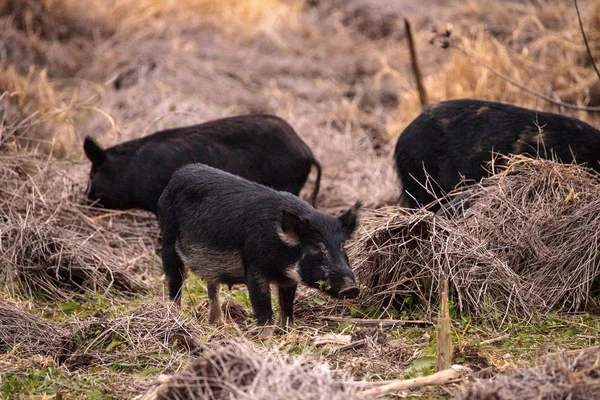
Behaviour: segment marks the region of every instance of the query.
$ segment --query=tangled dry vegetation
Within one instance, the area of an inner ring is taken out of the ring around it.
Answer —
[[[479,314],[495,311],[504,315],[523,316],[544,315],[556,309],[567,311],[597,309],[598,305],[592,294],[598,290],[600,267],[599,244],[600,218],[600,187],[596,175],[579,166],[559,164],[552,161],[515,156],[508,159],[503,171],[463,191],[468,194],[471,205],[464,214],[446,218],[424,211],[409,213],[397,208],[375,210],[364,220],[361,235],[352,245],[350,250],[359,281],[368,287],[363,300],[375,307],[403,309],[413,300],[426,307],[437,304],[438,285],[447,278],[453,288],[457,307],[464,312]]]
[[[61,323],[51,323],[18,305],[2,300],[0,304],[0,347],[8,346],[11,350],[11,354],[23,357],[38,355],[50,356],[56,364],[72,370],[78,370],[94,367],[107,367],[118,361],[121,365],[136,368],[140,366],[158,368],[162,371],[176,370],[189,359],[190,354],[196,354],[202,351],[205,345],[211,341],[214,335],[208,333],[196,323],[169,304],[159,299],[152,299],[133,310],[116,317],[103,316],[99,313],[80,320],[73,320]]]
[[[275,352],[258,352],[246,343],[240,342],[223,343],[219,348],[196,359],[184,370],[171,378],[159,388],[146,395],[143,399],[178,400],[199,398],[212,399],[264,399],[283,398],[324,400],[329,399],[337,400],[348,399],[366,399],[370,397],[358,396],[358,388],[343,383],[349,378],[330,370],[327,365],[310,359],[296,358],[291,361],[285,353]]]
[[[148,286],[133,273],[150,258],[152,242],[144,228],[155,228],[155,222],[146,217],[111,220],[110,215],[94,215],[94,211],[80,204],[82,191],[78,184],[67,172],[68,164],[50,159],[37,159],[29,155],[0,153],[0,177],[3,183],[0,193],[0,257],[3,267],[0,273],[0,282],[14,295],[25,297],[43,297],[53,300],[64,300],[85,296],[88,292],[99,293],[113,292],[128,293],[144,293]],[[113,251],[118,246],[119,252]]]
[[[0,331],[0,346],[9,346],[16,354],[23,355],[44,355],[57,356],[63,353],[64,344],[68,335],[66,330],[42,318],[36,316],[12,303],[2,300],[0,303],[0,322],[2,323]]]
[[[494,399],[498,400],[519,399],[527,400],[532,399],[550,400],[567,399],[589,400],[596,399],[600,390],[600,348],[596,347],[563,355],[553,355],[545,357],[543,364],[538,367],[518,369],[509,375],[499,375],[489,380],[483,380],[462,389],[457,397],[462,400]]]

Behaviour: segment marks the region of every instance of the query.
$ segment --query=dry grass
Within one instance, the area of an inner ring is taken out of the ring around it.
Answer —
[[[49,80],[45,71],[39,72],[32,68],[26,75],[22,75],[12,66],[0,66],[0,89],[2,93],[0,100],[1,127],[0,132],[0,148],[10,147],[13,151],[18,147],[28,147],[33,150],[43,150],[47,152],[61,152],[65,150],[60,146],[54,146],[53,137],[73,138],[74,134],[73,126],[65,123],[57,111],[60,107],[60,99],[57,99],[53,85]]]
[[[203,351],[215,335],[207,332],[169,303],[154,297],[133,310],[111,318],[98,312],[94,315],[61,323],[51,322],[36,316],[22,307],[5,301],[0,301],[0,322],[4,328],[0,330],[0,346],[9,348],[12,356],[27,357],[38,355],[49,356],[59,365],[72,370],[79,370],[94,367],[109,367],[117,362],[123,368],[134,370],[158,368],[162,371],[174,371],[190,360],[190,356]]]
[[[131,231],[132,223],[123,220],[108,229],[102,226],[101,216],[93,216],[92,212],[79,204],[82,199],[81,190],[65,170],[65,163],[36,159],[30,155],[12,155],[0,154],[1,178],[3,185],[0,191],[0,259],[3,266],[0,276],[0,280],[13,295],[63,300],[85,296],[88,291],[103,293],[119,292],[124,293],[143,292],[147,286],[132,275],[137,264],[147,262],[151,244],[144,230]],[[113,250],[113,246],[120,246],[118,253]]]
[[[70,368],[96,366],[108,367],[116,362],[131,369],[158,368],[172,371],[177,369],[193,355],[203,351],[211,339],[210,335],[194,321],[183,315],[177,308],[161,299],[155,298],[146,301],[143,305],[131,311],[114,318],[108,318],[101,316],[92,316],[79,321],[72,321],[64,324],[72,331],[70,340],[77,346],[63,361]]]
[[[7,347],[11,349],[11,353],[21,356],[39,355],[59,357],[68,351],[68,341],[69,331],[63,327],[58,326],[32,314],[28,311],[14,304],[4,300],[0,300],[0,321],[2,328],[0,331],[0,347]]]
[[[581,105],[596,106],[600,104],[600,83],[590,63],[581,35],[573,2],[550,0],[538,4],[517,1],[499,2],[470,1],[456,7],[446,21],[452,22],[451,50],[432,49],[430,45],[422,44],[421,51],[451,51],[451,59],[437,72],[427,77],[424,82],[431,102],[457,98],[474,98],[511,103],[529,108],[563,113],[568,112],[525,93],[484,69],[463,53],[452,50],[452,46],[457,46],[465,50],[499,72],[532,89],[561,101]],[[403,93],[397,116],[389,124],[393,135],[398,135],[421,111],[418,94],[415,90]],[[580,1],[585,29],[597,60],[600,47],[600,6]],[[599,121],[591,114],[580,112],[574,116],[587,121]]]
[[[160,129],[203,122],[210,119],[249,112],[274,113],[288,120],[313,149],[324,166],[323,188],[320,196],[324,209],[335,212],[352,204],[358,197],[363,197],[367,206],[375,207],[395,201],[399,193],[390,157],[389,137],[385,126],[385,110],[393,110],[397,94],[386,79],[371,88],[373,77],[380,68],[381,53],[378,46],[365,39],[358,41],[346,30],[338,27],[334,17],[322,20],[320,16],[300,13],[300,3],[273,1],[272,8],[256,1],[220,2],[198,0],[180,3],[164,1],[143,1],[129,7],[129,2],[105,5],[107,17],[96,10],[94,1],[89,9],[90,26],[105,27],[107,20],[117,25],[87,41],[84,54],[74,55],[79,63],[74,72],[60,67],[52,69],[50,60],[43,61],[40,66],[47,64],[55,102],[31,102],[32,106],[43,121],[59,122],[61,128],[42,129],[41,124],[34,124],[25,137],[47,144],[43,150],[71,159],[81,157],[82,136],[95,136],[106,146],[151,133]],[[240,28],[238,23],[229,24],[229,16],[243,18],[247,26]],[[296,15],[303,20],[297,27],[288,17]],[[176,22],[178,13],[186,15],[186,24]],[[285,27],[268,21],[271,17],[285,22]],[[62,74],[76,78],[63,81],[56,76]],[[230,25],[237,35],[233,38],[226,32]],[[75,38],[66,38],[59,45],[66,46]],[[29,118],[30,112],[20,114],[24,120]],[[48,39],[39,39],[45,43],[56,43]]]
[[[360,237],[351,245],[350,252],[360,282],[368,288],[363,297],[366,304],[377,307],[402,309],[408,300],[416,300],[428,307],[435,302],[439,283],[447,278],[453,287],[458,308],[464,312],[485,313],[491,310],[510,315],[544,315],[553,310],[570,310],[593,309],[595,302],[591,297],[592,287],[600,272],[600,258],[598,254],[600,223],[599,185],[594,176],[581,167],[513,156],[504,171],[469,189],[471,206],[464,215],[451,219],[437,217],[426,211],[408,213],[396,208],[375,211],[366,219]]]
[[[76,35],[89,35],[94,32],[90,28],[90,23],[102,24],[104,29],[112,32],[124,29],[138,29],[152,21],[168,19],[184,20],[198,16],[215,20],[224,24],[244,24],[248,30],[258,30],[284,20],[288,23],[300,11],[303,4],[299,1],[268,0],[264,1],[252,0],[241,1],[229,0],[218,1],[208,0],[186,0],[180,1],[166,0],[116,1],[89,0],[84,4],[76,0],[1,0],[0,5],[0,15],[13,14],[15,26],[29,35],[31,39],[64,40]]]
[[[498,400],[518,399],[529,400],[556,400],[560,399],[587,400],[596,399],[600,390],[600,348],[596,347],[566,354],[559,354],[547,357],[544,363],[538,367],[518,369],[509,375],[500,375],[488,380],[483,380],[463,388],[459,392],[457,398],[464,400],[493,399]]]
[[[265,399],[282,398],[305,399],[359,399],[358,391],[352,387],[342,384],[345,377],[331,371],[327,365],[307,359],[299,358],[289,359],[283,352],[258,352],[245,342],[224,343],[216,349],[193,361],[189,367],[173,377],[154,393],[147,395],[146,399],[174,399],[178,400],[198,398],[213,399]]]
[[[359,238],[350,257],[359,261],[359,279],[370,287],[371,296],[354,303],[315,303],[329,301],[300,290],[296,313],[299,326],[274,340],[282,353],[258,352],[245,345],[198,344],[245,331],[249,311],[241,306],[229,310],[240,326],[216,332],[198,325],[152,297],[140,307],[136,299],[117,295],[125,292],[144,297],[147,283],[161,291],[160,264],[154,253],[159,232],[154,218],[144,213],[93,210],[80,204],[89,166],[55,161],[54,156],[81,159],[81,138],[90,134],[106,146],[164,129],[247,112],[271,112],[288,120],[312,149],[324,167],[319,201],[323,210],[336,213],[362,197],[368,209],[395,203],[399,193],[391,157],[392,137],[420,111],[401,29],[403,15],[411,16],[430,98],[475,97],[558,111],[511,88],[458,53],[428,47],[430,24],[454,23],[453,41],[497,69],[537,90],[574,103],[594,105],[600,101],[600,90],[587,59],[571,3],[556,0],[491,2],[471,1],[457,6],[448,1],[397,2],[391,1],[174,0],[38,0],[0,0],[0,87],[2,93],[0,157],[0,279],[6,296],[32,298],[36,307],[74,299],[87,309],[91,297],[126,305],[133,310],[69,314],[67,323],[47,322],[5,302],[0,304],[0,323],[11,328],[0,332],[0,345],[10,352],[0,356],[0,367],[24,375],[51,362],[80,375],[99,369],[110,379],[112,394],[121,398],[148,384],[137,376],[147,368],[175,372],[200,348],[209,352],[171,382],[171,389],[183,395],[187,389],[245,398],[353,396],[338,384],[344,380],[307,357],[296,360],[285,352],[320,353],[335,367],[367,380],[402,376],[413,359],[428,354],[429,334],[420,330],[390,331],[385,339],[370,340],[364,348],[337,352],[332,346],[313,348],[314,335],[354,328],[325,326],[322,315],[364,315],[363,305],[402,308],[408,297],[433,310],[438,277],[453,272],[457,303],[465,312],[491,309],[520,315],[557,308],[574,309],[589,307],[590,278],[597,272],[596,237],[595,190],[578,170],[517,165],[522,176],[506,174],[473,193],[494,206],[474,208],[464,222],[442,219],[423,213],[409,215],[387,208],[371,213],[364,223],[370,239]],[[594,54],[599,52],[600,8],[588,1],[579,0]],[[507,218],[508,207],[520,201],[518,207],[534,207],[521,218],[504,223],[508,236],[496,226],[496,218]],[[42,160],[20,152],[24,143],[52,155]],[[384,335],[379,331],[365,333],[379,339]],[[543,194],[529,201],[526,192]],[[360,340],[361,330],[354,331],[352,341]],[[42,295],[57,302],[37,302]],[[577,116],[593,121],[593,116],[581,113]]]
[[[301,10],[303,3],[299,1],[265,0],[267,1],[251,0],[240,1],[232,0],[215,1],[211,0],[186,0],[182,1],[164,0],[149,0],[135,1],[129,0],[127,1],[101,1],[95,1],[89,13],[93,15],[100,15],[104,21],[110,21],[115,30],[137,30],[155,21],[162,21],[172,19],[179,21],[189,21],[190,17],[201,17],[222,25],[226,32],[239,35],[241,29],[245,34],[252,35],[265,30],[270,30],[282,23],[292,24],[297,15]]]
[[[106,52],[106,45],[112,49],[121,40],[138,44],[141,39],[152,40],[165,28],[165,21],[171,26],[181,26],[181,22],[189,23],[190,18],[194,19],[194,25],[221,26],[221,31],[241,39],[240,32],[249,38],[259,34],[274,36],[274,30],[282,21],[286,21],[286,27],[291,29],[291,21],[300,11],[302,3],[298,1],[285,2],[280,0],[258,1],[223,1],[199,0],[173,1],[169,0],[113,1],[91,0],[84,3],[74,0],[1,0],[0,5],[0,22],[3,26],[0,43],[0,90],[2,94],[0,107],[4,131],[0,136],[19,136],[22,142],[58,156],[72,158],[80,155],[81,137],[75,134],[86,121],[96,116],[113,130],[115,123],[110,110],[100,107],[106,93],[104,85],[107,81],[119,79],[114,75],[132,73],[118,64],[112,72],[110,64],[101,66],[103,72],[109,71],[112,76],[94,76],[88,72],[99,59],[110,60],[115,54]],[[116,54],[132,57],[128,49],[120,48]],[[198,41],[183,41],[183,48]],[[141,63],[140,68],[143,72],[146,63]],[[150,54],[159,49],[150,49]],[[165,55],[160,49],[157,54]]]

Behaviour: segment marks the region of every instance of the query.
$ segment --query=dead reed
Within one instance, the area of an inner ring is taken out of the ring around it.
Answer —
[[[410,213],[396,207],[374,211],[365,218],[361,234],[350,247],[350,255],[354,260],[358,280],[367,287],[363,300],[368,306],[401,309],[416,301],[428,308],[436,294],[439,282],[449,278],[458,308],[463,312],[484,313],[493,310],[505,315],[543,315],[553,310],[570,310],[593,309],[595,302],[591,297],[592,287],[600,272],[600,256],[597,251],[600,244],[600,187],[595,177],[587,170],[579,166],[559,164],[552,161],[512,157],[503,171],[468,189],[472,205],[463,216],[447,219],[425,211]]]
[[[561,399],[584,400],[596,399],[600,390],[600,348],[596,347],[566,354],[558,354],[546,357],[541,366],[530,368],[522,368],[506,375],[499,375],[487,380],[482,380],[474,384],[462,387],[457,394],[457,399],[464,400],[494,399],[499,400],[517,399],[530,400],[557,400]]]

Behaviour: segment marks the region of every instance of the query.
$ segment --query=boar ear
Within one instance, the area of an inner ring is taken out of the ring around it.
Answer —
[[[349,209],[342,214],[338,218],[341,222],[345,228],[348,235],[352,234],[356,228],[357,224],[357,217],[358,211],[362,206],[362,201],[359,200]]]
[[[303,236],[305,235],[307,229],[308,223],[306,220],[294,212],[284,209],[281,212],[281,216],[277,228],[277,233],[280,239],[287,245],[293,247],[299,245]]]
[[[103,163],[106,159],[106,155],[104,150],[90,137],[86,136],[83,147],[86,157],[95,165],[99,165]]]

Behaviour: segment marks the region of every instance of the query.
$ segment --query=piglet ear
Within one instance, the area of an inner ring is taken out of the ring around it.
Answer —
[[[289,210],[283,209],[281,212],[280,220],[278,222],[277,233],[282,242],[291,247],[297,246],[301,243],[301,239],[305,236],[308,226],[308,222],[303,218],[294,212]]]
[[[362,201],[358,200],[352,207],[347,210],[341,215],[338,218],[342,224],[345,228],[348,236],[352,234],[356,228],[357,224],[357,219],[358,211],[362,206]]]
[[[106,159],[106,155],[104,150],[90,137],[86,136],[83,147],[86,157],[95,165],[99,165],[103,163]]]

